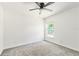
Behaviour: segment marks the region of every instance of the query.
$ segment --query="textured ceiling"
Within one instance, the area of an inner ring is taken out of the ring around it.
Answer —
[[[42,10],[42,14],[40,16],[39,14],[39,10],[29,11],[31,13],[43,18],[47,17],[51,15],[57,14],[72,8],[78,7],[79,6],[79,2],[55,2],[55,3],[48,6],[45,8],[52,9],[54,11],[50,12],[46,10]],[[28,9],[37,8],[38,7],[34,2],[30,3],[26,3],[28,2],[22,4],[26,5],[30,5],[28,7]]]
[[[38,8],[37,4],[36,4],[33,2],[15,2],[17,3],[13,2],[8,3],[4,2],[6,3],[1,3],[8,8],[9,5],[11,9],[12,8],[14,8],[11,6],[17,6],[17,8],[18,12],[22,12],[30,14],[35,17],[44,18],[48,17],[49,16],[54,15],[59,13],[63,13],[61,12],[68,10],[72,8],[78,7],[79,6],[79,2],[55,2],[55,3],[48,6],[45,8],[52,9],[54,11],[50,12],[46,10],[42,10],[42,14],[39,15],[39,10],[29,11],[29,9]]]

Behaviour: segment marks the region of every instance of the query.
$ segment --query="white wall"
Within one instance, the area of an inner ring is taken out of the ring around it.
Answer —
[[[61,13],[60,14],[49,17],[46,19],[46,22],[52,22],[53,20],[55,29],[54,35],[54,39],[46,39],[46,40],[56,43],[60,45],[62,45],[69,48],[79,51],[79,7],[75,8],[74,8]]]
[[[3,49],[3,10],[1,4],[0,7],[0,55]]]
[[[4,13],[4,30],[5,28],[4,33],[4,49],[7,48],[9,48],[21,45],[26,44],[27,44],[39,41],[43,40],[44,37],[43,32],[43,20],[37,17],[35,17],[31,14],[28,13],[26,9],[25,10],[25,6],[22,5],[17,3],[7,3],[3,5]],[[26,10],[26,12],[24,11]]]

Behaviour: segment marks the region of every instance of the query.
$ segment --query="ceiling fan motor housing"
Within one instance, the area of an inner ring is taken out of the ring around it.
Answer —
[[[43,9],[44,5],[44,3],[40,3],[40,9]]]

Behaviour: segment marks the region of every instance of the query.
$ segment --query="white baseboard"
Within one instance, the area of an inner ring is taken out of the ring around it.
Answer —
[[[16,45],[5,47],[3,48],[6,49],[12,48],[16,47],[29,44],[39,42],[44,40],[36,40],[38,41],[33,41],[26,43],[22,42],[24,43],[20,43]]]
[[[75,48],[73,48],[67,45],[62,44],[52,41],[52,42],[48,40],[45,40],[45,41],[56,44],[60,46],[62,46],[75,51],[79,52],[79,50]]]

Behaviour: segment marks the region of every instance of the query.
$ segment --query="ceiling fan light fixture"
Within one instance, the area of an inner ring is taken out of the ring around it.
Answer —
[[[30,9],[30,11],[37,10],[41,11],[40,12],[39,14],[41,14],[41,12],[44,8],[44,10],[53,11],[51,9],[45,8],[48,6],[56,2],[50,2],[46,3],[42,2],[35,2],[39,7],[40,8]],[[55,5],[54,4],[54,6],[55,6]]]

